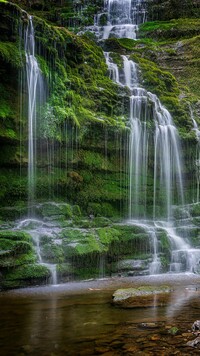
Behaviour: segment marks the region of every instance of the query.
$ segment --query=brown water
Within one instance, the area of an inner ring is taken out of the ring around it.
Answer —
[[[193,355],[200,354],[200,350],[186,346],[187,341],[195,339],[196,336],[192,334],[191,327],[194,321],[200,318],[200,277],[192,275],[177,275],[173,276],[123,279],[92,282],[72,283],[55,287],[42,287],[17,290],[0,294],[0,321],[1,325],[0,338],[0,355],[46,355],[50,356],[75,355],[104,355],[108,356],[117,355]],[[169,299],[163,307],[156,307],[156,298],[154,307],[149,308],[121,309],[115,307],[111,304],[113,291],[119,287],[131,286],[145,284],[164,284],[162,283],[174,286]],[[178,327],[178,331],[174,336],[171,327]]]

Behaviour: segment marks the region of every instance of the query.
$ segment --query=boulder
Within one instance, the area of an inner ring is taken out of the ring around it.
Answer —
[[[162,306],[166,304],[169,298],[171,289],[167,286],[158,286],[160,287],[154,286],[143,286],[135,288],[119,289],[113,293],[113,304],[120,307],[125,308],[132,308],[149,307]]]

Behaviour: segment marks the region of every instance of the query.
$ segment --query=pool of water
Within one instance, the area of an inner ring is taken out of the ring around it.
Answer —
[[[71,283],[64,285],[33,288],[4,292],[0,294],[0,321],[1,325],[0,338],[0,355],[46,355],[50,356],[71,355],[104,355],[108,356],[117,355],[191,355],[200,354],[200,350],[186,345],[189,340],[194,340],[196,336],[192,334],[191,327],[194,321],[200,318],[200,276],[190,275],[182,275],[124,279],[113,279],[98,281],[90,281],[79,283]],[[112,293],[119,287],[132,286],[144,284],[164,284],[172,285],[173,289],[163,306],[157,308],[156,299],[153,307],[148,308],[120,309],[112,305]]]

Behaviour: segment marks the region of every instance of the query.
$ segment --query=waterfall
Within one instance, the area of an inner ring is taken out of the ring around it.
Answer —
[[[133,218],[146,217],[146,206],[148,177],[153,173],[154,180],[152,198],[152,210],[151,215],[156,219],[157,217],[156,204],[162,204],[167,220],[171,220],[173,199],[175,189],[178,195],[177,199],[179,203],[183,204],[183,181],[181,171],[180,145],[177,130],[170,114],[165,107],[163,107],[157,96],[147,91],[139,86],[138,81],[137,65],[126,56],[122,55],[123,68],[120,74],[117,64],[113,63],[109,54],[105,52],[106,61],[110,74],[110,78],[120,85],[129,87],[130,93],[130,117],[129,115],[130,127],[129,158],[129,174],[130,178],[129,199],[129,219]],[[154,155],[154,167],[149,167],[148,162],[150,155]],[[140,210],[140,204],[143,208],[142,213]],[[154,147],[152,153],[152,145]]]
[[[171,261],[169,267],[169,272],[179,272],[186,271],[193,272],[197,270],[200,259],[200,250],[192,248],[177,232],[179,226],[175,227],[173,221],[173,204],[182,206],[184,202],[183,189],[181,150],[178,133],[172,117],[168,111],[161,103],[157,96],[141,87],[139,80],[138,66],[125,55],[121,56],[122,65],[119,66],[113,62],[111,53],[106,52],[105,57],[109,72],[110,78],[122,87],[128,87],[130,93],[129,102],[129,124],[130,128],[129,145],[129,224],[139,226],[146,230],[149,235],[152,247],[152,261],[149,266],[149,274],[156,274],[162,271],[161,261],[159,255],[159,242],[158,237],[160,233],[165,233],[171,246]],[[111,37],[136,39],[139,24],[144,22],[146,17],[144,0],[105,0],[104,12],[96,16],[95,31],[99,39],[105,40]],[[101,26],[101,16],[107,14],[107,26]],[[149,216],[153,220],[146,220]]]
[[[36,149],[37,127],[37,120],[40,113],[40,108],[44,100],[44,85],[42,75],[39,66],[38,62],[35,56],[35,40],[33,23],[31,15],[29,16],[28,23],[25,34],[25,41],[24,48],[25,46],[26,64],[27,92],[28,92],[28,200],[29,216],[33,215],[33,204],[35,200],[36,180]]]
[[[35,38],[32,17],[28,15],[28,24],[25,33],[25,40],[24,44],[26,60],[26,75],[27,83],[28,103],[27,107],[28,117],[28,214],[31,219],[34,215],[34,206],[36,195],[36,175],[37,153],[37,122],[40,118],[42,104],[44,104],[46,97],[44,81],[42,75],[38,62],[35,55]],[[40,246],[40,238],[43,233],[47,235],[48,231],[43,228],[43,223],[39,221],[30,219],[26,219],[19,224],[18,228],[22,228],[28,224],[34,222],[40,225],[37,229],[29,231],[35,244],[35,248],[38,259],[38,263],[48,268],[51,274],[51,282],[53,285],[57,284],[57,279],[56,264],[45,263],[42,258]]]

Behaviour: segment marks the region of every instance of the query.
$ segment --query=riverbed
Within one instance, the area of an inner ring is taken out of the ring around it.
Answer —
[[[194,321],[200,319],[200,276],[193,274],[169,274],[165,275],[127,278],[113,278],[70,283],[53,286],[47,286],[14,290],[0,293],[0,321],[1,325],[0,344],[1,355],[43,355],[47,356],[78,355],[104,355],[108,356],[117,355],[191,355],[200,354],[200,349],[191,347],[186,345],[188,341],[194,340],[196,336],[192,332],[191,328]],[[171,287],[170,296],[163,305],[158,307],[155,299],[153,307],[126,309],[122,309],[112,305],[112,293],[119,288],[132,287],[141,285],[167,285]]]

